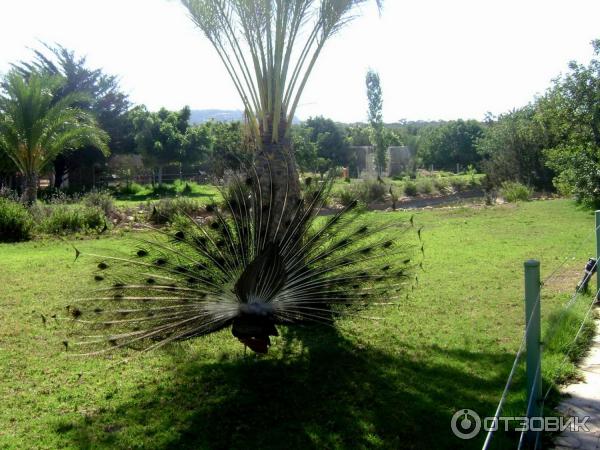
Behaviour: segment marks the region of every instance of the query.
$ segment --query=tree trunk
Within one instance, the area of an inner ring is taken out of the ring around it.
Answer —
[[[263,214],[268,218],[270,209],[270,217],[266,225],[267,220],[262,221],[266,226],[267,242],[273,242],[282,237],[289,224],[301,198],[296,162],[291,146],[290,138],[280,138],[278,143],[272,142],[271,132],[262,134],[262,147],[258,150],[255,160],[256,168],[262,191]],[[280,133],[284,137],[286,127],[280,125]]]
[[[162,184],[163,176],[163,168],[164,167],[160,166],[158,168],[158,185],[160,186]]]
[[[30,204],[35,203],[37,199],[38,182],[38,178],[37,174],[29,174],[24,177],[23,182],[23,190],[21,199],[23,203]]]

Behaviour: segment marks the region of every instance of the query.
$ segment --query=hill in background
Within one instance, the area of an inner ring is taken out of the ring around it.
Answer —
[[[204,109],[199,110],[191,110],[190,122],[193,124],[200,124],[212,120],[224,122],[240,121],[243,120],[243,111],[239,110]],[[293,121],[294,124],[300,123],[299,119],[296,116]]]

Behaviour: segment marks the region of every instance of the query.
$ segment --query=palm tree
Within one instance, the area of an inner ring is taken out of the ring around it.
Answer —
[[[266,192],[271,192],[272,206],[279,211],[292,211],[300,196],[295,160],[289,138],[290,126],[303,91],[325,43],[351,19],[358,6],[368,0],[181,0],[189,12],[192,19],[204,33],[216,50],[235,86],[242,100],[252,133],[258,146],[256,165],[261,184],[265,184]],[[377,4],[380,8],[383,0],[377,0]]]
[[[95,147],[108,155],[108,135],[98,127],[94,118],[88,112],[73,106],[85,100],[84,94],[72,93],[64,96],[58,100],[53,95],[64,81],[61,77],[56,77],[34,73],[25,78],[13,70],[6,77],[2,85],[4,91],[0,96],[0,153],[4,152],[14,163],[23,176],[23,186],[22,201],[29,203],[35,202],[37,198],[38,177],[54,160],[58,155],[66,151],[78,149],[86,145]]]

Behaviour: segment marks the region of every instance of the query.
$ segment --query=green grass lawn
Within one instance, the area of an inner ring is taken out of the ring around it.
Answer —
[[[424,227],[425,261],[418,288],[397,307],[375,307],[367,314],[384,320],[342,319],[336,329],[299,327],[283,330],[267,357],[244,356],[243,348],[229,331],[169,347],[120,365],[121,358],[71,358],[62,345],[67,326],[50,318],[88,285],[95,265],[84,257],[76,262],[70,244],[54,240],[0,246],[0,448],[258,448],[375,448],[430,449],[480,448],[484,436],[465,442],[451,435],[450,418],[458,408],[470,408],[483,415],[493,415],[523,333],[523,260],[534,257],[541,259],[543,277],[554,271],[593,231],[593,216],[565,199],[495,207],[429,210],[416,213],[415,222]],[[593,254],[594,244],[590,239],[546,286],[542,301],[544,328],[548,329],[571,294],[587,257]],[[107,252],[130,245],[126,236],[76,242],[83,251]],[[545,382],[555,375],[568,336],[564,335],[550,347],[544,365]],[[507,406],[507,415],[524,414],[523,374],[520,370]],[[514,436],[499,434],[492,448],[514,448]],[[574,319],[580,318],[590,297],[582,297],[574,307]],[[372,213],[368,217],[375,224],[385,214],[406,218],[408,213]],[[574,366],[569,363],[560,376],[573,375]]]

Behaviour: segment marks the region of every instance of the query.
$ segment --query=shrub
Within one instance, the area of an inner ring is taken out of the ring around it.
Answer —
[[[360,199],[360,195],[359,190],[356,186],[349,186],[345,188],[340,190],[335,194],[338,200],[341,205],[346,206],[350,205],[354,201]]]
[[[458,191],[462,191],[468,188],[469,183],[465,178],[457,176],[455,176],[450,179],[450,183],[455,190]]]
[[[433,181],[434,188],[441,193],[451,193],[452,189],[450,182],[445,178],[435,178]]]
[[[201,190],[201,186],[197,182],[188,180],[189,181],[181,180],[175,180],[172,185],[164,185],[170,193],[170,188],[174,188],[175,193],[187,196]]]
[[[480,185],[480,182],[476,176],[477,172],[475,168],[472,164],[469,164],[467,168],[466,174],[469,178],[468,179],[469,185],[474,187]]]
[[[150,216],[150,219],[153,223],[158,224],[172,223],[178,213],[179,214],[193,216],[198,213],[201,209],[200,205],[194,200],[188,198],[180,197],[179,198],[169,199],[162,199],[152,205],[152,212]]]
[[[359,199],[368,204],[369,203],[377,201],[383,201],[386,193],[386,188],[384,184],[374,180],[367,180],[362,183]]]
[[[556,176],[553,180],[553,184],[557,190],[558,194],[564,197],[570,197],[574,195],[574,189],[572,184],[570,183],[568,175],[568,171],[566,170]]]
[[[503,183],[502,183],[500,191],[502,197],[508,202],[529,201],[533,193],[533,189],[518,182],[508,181]]]
[[[181,194],[185,196],[188,196],[192,194],[193,192],[192,186],[188,183],[186,183],[184,187],[181,191]]]
[[[135,182],[130,182],[118,188],[118,193],[122,195],[135,195],[141,192],[144,188],[143,186]]]
[[[371,180],[370,180],[357,184],[352,184],[338,190],[335,195],[340,204],[347,206],[353,201],[357,200],[364,204],[368,204],[377,201],[383,201],[387,192],[386,187],[383,183]]]
[[[79,205],[72,206],[63,204],[55,205],[43,205],[37,204],[33,208],[39,230],[45,233],[54,234],[61,234],[71,232],[84,232],[98,230],[102,229],[107,224],[106,217],[101,209],[97,207],[90,207]]]
[[[103,191],[92,191],[84,196],[83,201],[84,205],[88,207],[94,207],[98,208],[102,210],[106,216],[111,216],[115,212],[115,208],[114,201],[112,196],[109,192]]]
[[[27,209],[20,203],[4,198],[0,198],[0,242],[15,242],[30,239],[33,226],[33,221],[31,216]]]
[[[47,203],[52,204],[69,204],[78,202],[80,198],[80,194],[75,192],[69,195],[64,191],[58,188],[50,187],[38,190],[38,199]]]
[[[413,197],[416,196],[418,191],[416,182],[411,181],[406,181],[404,185],[404,191],[405,195]]]
[[[19,197],[16,191],[4,186],[3,186],[1,187],[0,188],[0,198],[2,198],[14,201],[14,202],[18,202],[19,201]]]
[[[173,196],[177,194],[177,186],[172,184],[167,184],[161,183],[163,184],[158,184],[153,187],[152,189],[152,193],[157,196]]]
[[[431,178],[421,178],[417,180],[416,185],[417,191],[421,194],[431,194],[434,190],[434,184]]]

